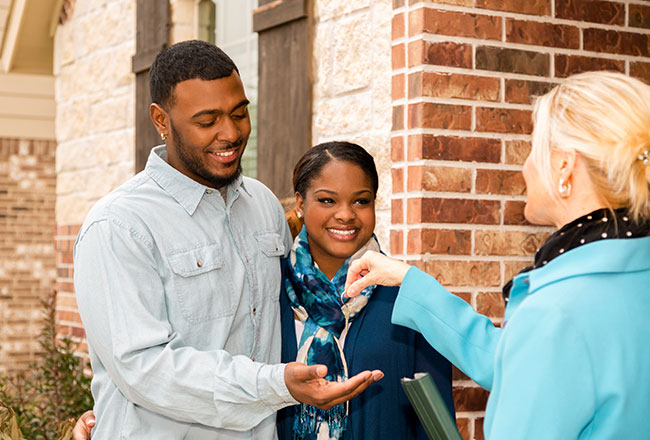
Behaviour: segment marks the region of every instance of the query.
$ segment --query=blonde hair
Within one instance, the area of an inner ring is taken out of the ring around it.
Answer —
[[[552,182],[550,160],[551,152],[555,149],[567,151],[574,150],[586,160],[588,171],[596,191],[607,204],[609,209],[626,208],[633,219],[650,218],[650,166],[638,157],[650,149],[650,87],[638,80],[613,72],[589,72],[572,76],[546,94],[536,100],[533,114],[534,126],[532,141],[532,154],[551,192],[555,194],[556,182]]]

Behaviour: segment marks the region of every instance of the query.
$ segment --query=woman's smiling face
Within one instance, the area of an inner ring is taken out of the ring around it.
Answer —
[[[309,245],[312,257],[322,271],[331,279],[345,260],[366,244],[373,234],[375,225],[375,194],[370,180],[361,167],[353,163],[334,159],[323,167],[320,173],[311,180],[303,198],[300,194],[296,195],[297,207],[303,214],[304,222],[308,235]]]

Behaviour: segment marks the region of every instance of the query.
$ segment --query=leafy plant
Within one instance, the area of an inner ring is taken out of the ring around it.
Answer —
[[[73,354],[78,345],[66,337],[58,338],[56,332],[56,290],[42,303],[45,323],[39,337],[39,344],[43,353],[39,360],[32,364],[27,372],[0,378],[0,440],[20,440],[24,438],[31,440],[70,440],[75,416],[84,410],[93,407],[93,402],[90,387],[91,379],[83,373],[88,362],[83,362]]]

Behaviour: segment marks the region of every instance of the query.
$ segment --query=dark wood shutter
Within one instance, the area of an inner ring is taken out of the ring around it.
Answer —
[[[259,36],[258,45],[259,59],[258,122],[258,178],[273,190],[280,199],[292,195],[291,182],[293,167],[302,154],[311,146],[312,102],[312,28],[313,6],[311,0],[260,0],[258,9],[254,12],[253,29]]]
[[[151,102],[149,87],[149,69],[157,54],[164,48],[168,46],[170,23],[170,6],[168,0],[137,0],[137,20],[136,53],[132,59],[132,70],[136,75],[135,120],[135,172],[143,170],[151,148],[160,144],[161,140],[149,117],[149,109]]]

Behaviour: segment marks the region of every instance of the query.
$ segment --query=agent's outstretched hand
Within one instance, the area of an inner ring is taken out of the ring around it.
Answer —
[[[73,430],[73,440],[91,440],[91,430],[95,423],[95,419],[93,411],[89,410],[84,413],[77,421]]]
[[[362,393],[371,384],[383,378],[384,374],[378,370],[362,372],[342,382],[330,382],[323,378],[327,375],[327,367],[323,365],[307,365],[296,362],[292,362],[286,365],[284,376],[288,390],[295,399],[303,403],[325,410],[351,399]]]
[[[360,258],[351,263],[347,275],[345,289],[345,296],[352,297],[357,295],[366,288],[372,285],[397,286],[401,284],[406,274],[411,266],[401,261],[393,259],[375,251],[368,251]]]

